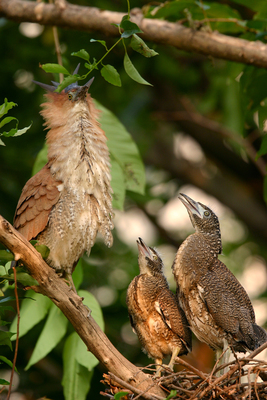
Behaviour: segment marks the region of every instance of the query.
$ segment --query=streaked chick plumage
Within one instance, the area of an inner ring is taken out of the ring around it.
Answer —
[[[156,250],[146,245],[141,238],[137,241],[139,254],[138,258],[140,274],[133,279],[128,288],[127,295],[127,303],[130,320],[134,331],[137,334],[143,349],[148,356],[155,360],[159,370],[163,358],[168,355],[172,355],[169,367],[172,369],[177,355],[187,354],[191,349],[191,332],[184,314],[180,308],[173,293],[170,291],[168,283],[163,272],[163,262]]]

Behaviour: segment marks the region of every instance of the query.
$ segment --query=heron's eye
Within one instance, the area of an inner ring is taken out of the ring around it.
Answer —
[[[210,216],[210,212],[209,211],[205,211],[204,214],[206,217]]]
[[[72,93],[68,93],[68,97],[70,101],[73,97]]]

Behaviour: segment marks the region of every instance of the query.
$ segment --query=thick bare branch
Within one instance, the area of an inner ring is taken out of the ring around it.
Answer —
[[[259,41],[249,41],[213,32],[212,33],[188,28],[178,23],[173,23],[161,20],[144,18],[141,9],[134,9],[131,15],[132,21],[137,23],[143,32],[142,37],[153,42],[172,46],[190,52],[194,52],[219,58],[267,68],[267,45]],[[105,35],[118,35],[118,29],[111,25],[113,23],[120,23],[122,17],[125,13],[105,11],[92,7],[84,7],[65,3],[65,6],[27,1],[19,0],[0,0],[0,17],[19,22],[26,21],[39,23],[43,25],[54,25],[59,27],[77,30],[100,32]]]
[[[137,393],[148,390],[146,393],[151,395],[151,398],[165,398],[164,391],[158,387],[151,377],[140,370],[121,355],[108,339],[90,315],[87,307],[83,305],[82,299],[69,288],[64,280],[58,277],[54,270],[45,263],[41,256],[27,240],[17,231],[0,215],[0,242],[4,244],[14,255],[16,260],[21,260],[28,269],[33,277],[37,280],[40,286],[38,288],[41,293],[49,297],[70,321],[74,328],[88,348],[109,371],[133,387],[137,389]]]

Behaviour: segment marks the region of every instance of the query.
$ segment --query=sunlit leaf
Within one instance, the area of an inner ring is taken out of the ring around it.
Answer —
[[[81,259],[80,259],[72,275],[73,282],[75,286],[76,290],[78,290],[83,280],[83,271]]]
[[[171,390],[170,394],[169,394],[165,400],[169,400],[176,396],[177,395],[177,391],[175,390]]]
[[[116,86],[121,86],[121,81],[120,76],[116,69],[111,65],[104,65],[102,69],[101,70],[101,74],[107,82],[108,82]]]
[[[90,388],[90,383],[93,375],[93,371],[90,371],[79,363],[76,358],[77,343],[79,338],[76,332],[73,332],[67,339],[64,346],[63,355],[63,374],[62,385],[64,389],[64,394],[65,400],[85,400]]]
[[[4,102],[0,107],[0,118],[4,117],[2,116],[4,115],[11,109],[15,106],[17,106],[17,104],[13,102],[8,102],[7,98],[5,98]]]
[[[13,362],[5,357],[6,356],[1,356],[0,354],[0,361],[4,362],[12,368],[13,366]],[[17,368],[16,367],[15,365],[15,371],[18,372]]]
[[[7,124],[8,123],[13,120],[16,120],[17,122],[17,118],[13,117],[6,117],[1,121],[0,122],[0,128]]]
[[[128,395],[129,393],[130,392],[120,391],[122,392],[117,392],[114,396],[114,400],[119,400],[123,397]]]
[[[61,65],[52,63],[49,63],[41,65],[41,67],[45,72],[50,73],[61,73],[65,75],[70,75],[66,68]]]
[[[74,74],[76,75],[71,75],[67,76],[57,88],[57,89],[54,91],[59,93],[68,86],[71,85],[71,84],[76,82],[79,76],[78,74]]]
[[[155,52],[154,50],[149,48],[147,45],[138,35],[134,34],[132,37],[131,42],[131,47],[137,52],[148,58],[151,57],[158,55],[160,53]]]
[[[130,77],[132,79],[137,82],[141,84],[153,86],[151,84],[144,79],[143,79],[139,73],[133,65],[127,53],[125,53],[124,60],[124,68],[126,72]]]
[[[4,379],[0,378],[0,385],[8,385],[11,383],[9,382]]]
[[[77,334],[76,353],[75,355],[77,362],[85,367],[89,370],[92,370],[99,362],[93,354],[87,350],[87,347]],[[78,295],[84,298],[83,302],[91,311],[91,315],[102,330],[104,330],[104,323],[103,316],[101,308],[99,304],[95,298],[91,293],[86,291],[80,290],[78,293]]]
[[[126,190],[125,177],[123,173],[122,169],[118,162],[113,158],[115,157],[111,157],[111,177],[112,175],[111,185],[114,193],[113,194],[113,199],[112,204],[114,209],[122,210],[124,209],[125,191]]]
[[[21,304],[20,311],[20,316],[19,337],[23,336],[46,316],[52,304],[53,304],[51,300],[47,297],[37,293],[32,290],[28,290],[26,294],[24,299]],[[17,318],[16,316],[10,327],[10,332],[17,332]],[[17,339],[15,334],[12,339],[13,340]]]
[[[12,135],[15,137],[19,136],[23,134],[31,128],[32,124],[28,125],[30,126],[20,129],[19,128],[15,134]]]
[[[77,52],[72,52],[71,55],[74,56],[81,58],[87,61],[89,61],[90,56],[89,56],[88,52],[84,49],[82,49]]]
[[[113,113],[96,101],[94,100],[97,110],[98,108],[101,112],[99,120],[102,128],[105,132],[108,139],[107,143],[112,156],[121,167],[125,178],[126,188],[128,190],[143,194],[145,185],[145,172],[143,163],[136,144],[131,137],[125,128]]]
[[[34,364],[46,356],[60,341],[66,333],[68,320],[58,307],[56,305],[52,304],[51,308],[50,308],[48,317],[44,327],[39,337],[30,359],[25,369],[26,370],[30,368]]]

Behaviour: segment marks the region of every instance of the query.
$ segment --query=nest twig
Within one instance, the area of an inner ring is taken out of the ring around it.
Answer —
[[[173,400],[217,400],[267,400],[267,361],[255,359],[255,356],[267,348],[267,342],[247,356],[239,358],[235,356],[234,360],[219,366],[215,364],[211,372],[207,374],[200,371],[177,356],[177,363],[185,368],[181,371],[177,372],[171,372],[168,368],[164,368],[163,376],[155,379],[155,382],[166,391],[166,398],[172,390],[174,395]],[[114,400],[114,395],[118,392],[125,391],[126,393],[122,400],[136,400],[140,399],[153,400],[164,400],[141,391],[118,378],[113,374],[109,373],[104,375],[104,382],[109,388],[100,394]],[[151,365],[145,368],[150,370]]]

